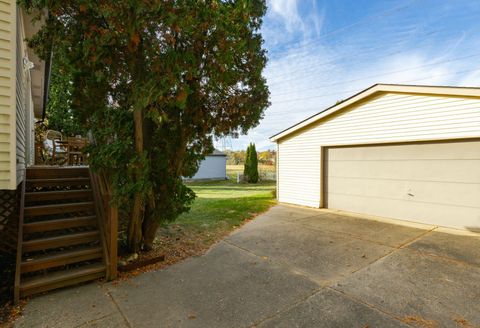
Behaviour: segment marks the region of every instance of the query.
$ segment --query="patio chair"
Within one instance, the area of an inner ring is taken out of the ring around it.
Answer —
[[[87,139],[86,138],[76,137],[69,137],[67,138],[68,144],[68,161],[69,165],[84,165],[86,161],[85,160],[84,156],[83,149],[88,143]]]
[[[68,150],[67,143],[63,141],[63,137],[61,132],[53,130],[47,130],[46,135],[45,133],[44,147],[47,151],[47,153],[50,157],[51,164],[56,164],[61,165],[66,163],[68,159]]]

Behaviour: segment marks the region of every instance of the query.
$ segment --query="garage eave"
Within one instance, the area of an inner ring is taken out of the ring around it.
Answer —
[[[480,88],[472,87],[433,86],[388,84],[376,84],[346,99],[339,103],[327,108],[324,110],[270,137],[270,142],[277,142],[281,139],[303,128],[347,107],[380,93],[398,93],[415,94],[448,96],[480,98]]]

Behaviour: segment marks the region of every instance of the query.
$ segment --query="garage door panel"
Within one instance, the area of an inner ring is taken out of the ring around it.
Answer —
[[[420,153],[417,148],[407,145],[374,146],[362,147],[354,147],[336,148],[334,152],[329,154],[329,160],[391,160],[414,159],[419,160],[424,159],[428,160],[445,159],[475,159],[480,160],[480,148],[473,145],[479,143],[476,141],[470,141],[472,142],[454,143],[445,143],[417,144],[422,150]],[[445,148],[449,148],[448,152],[443,151]],[[366,148],[370,148],[368,152],[365,151]],[[452,145],[456,145],[453,147],[448,147]]]
[[[415,144],[356,147],[328,148],[326,158],[326,203],[329,208],[367,214],[415,221],[463,229],[480,227],[480,141],[472,142],[456,142],[429,144]]]
[[[354,195],[377,198],[425,202],[463,206],[477,207],[480,201],[478,197],[480,194],[480,184],[468,183],[464,184],[426,181],[424,182],[379,179],[347,178],[329,178],[328,192],[331,196],[339,194],[344,195]]]
[[[464,229],[472,228],[477,229],[480,227],[480,214],[478,208],[445,205],[415,202],[411,202],[406,206],[404,200],[382,199],[358,196],[344,195],[336,195],[329,206],[329,208],[340,209],[357,213],[424,223],[434,225]],[[345,204],[348,204],[348,209],[345,209]]]
[[[328,161],[328,177],[343,177],[360,178],[358,177],[381,179],[398,180],[437,181],[451,182],[472,183],[480,183],[480,160],[414,160],[410,159],[397,161],[393,160],[355,160],[333,161]],[[369,152],[374,149],[368,149]]]

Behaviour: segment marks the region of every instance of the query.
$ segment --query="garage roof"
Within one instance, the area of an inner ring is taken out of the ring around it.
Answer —
[[[340,110],[364,100],[369,97],[382,93],[399,93],[412,94],[435,95],[480,98],[480,88],[470,87],[435,86],[415,85],[384,84],[376,84],[314,115],[270,137],[270,141],[275,142],[288,135],[318,121],[325,117],[330,115]]]
[[[225,153],[220,151],[216,149],[213,149],[215,150],[211,153],[206,156],[228,156]]]

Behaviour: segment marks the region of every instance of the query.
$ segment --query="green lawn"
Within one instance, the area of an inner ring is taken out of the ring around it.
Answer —
[[[198,194],[190,211],[181,215],[176,221],[159,228],[153,251],[140,256],[153,257],[161,254],[165,256],[165,260],[144,270],[157,269],[172,264],[189,257],[200,255],[216,242],[228,234],[247,220],[253,218],[263,212],[276,203],[273,194],[275,187],[275,182],[263,182],[256,184],[240,184],[230,181],[219,181],[213,182],[192,183],[188,185]]]
[[[221,181],[219,182],[213,182],[193,183],[189,185],[195,192],[197,197],[190,211],[179,217],[175,223],[179,225],[185,225],[202,229],[213,229],[221,227],[226,229],[230,229],[240,224],[245,220],[267,210],[274,202],[273,192],[275,188],[275,182],[263,182],[256,184],[239,184],[229,181]]]

